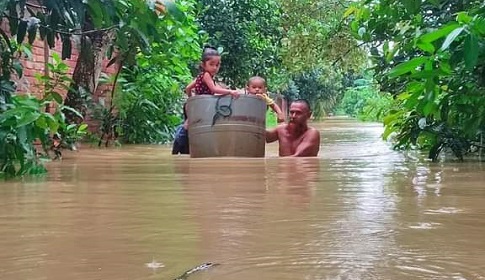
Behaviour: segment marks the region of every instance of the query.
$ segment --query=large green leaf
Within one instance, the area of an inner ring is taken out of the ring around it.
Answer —
[[[40,114],[41,113],[35,112],[26,112],[26,113],[20,116],[17,122],[17,128],[20,127],[27,125],[35,121],[39,118]]]
[[[446,37],[446,38],[441,47],[441,50],[446,50],[455,40],[461,33],[464,29],[464,27],[459,27],[455,29]]]
[[[8,14],[11,19],[11,20],[8,21],[10,29],[10,33],[13,35],[15,35],[17,33],[19,21],[18,22],[17,6],[16,1],[6,1],[9,3],[8,6]],[[3,13],[2,16],[3,18]]]
[[[59,123],[58,120],[55,119],[52,115],[48,113],[44,113],[43,115],[47,125],[50,129],[52,133],[58,132],[57,131],[59,127]]]
[[[72,47],[71,40],[70,36],[61,36],[62,40],[62,60],[71,58],[71,53]]]
[[[62,106],[61,110],[62,108],[62,110],[66,110],[71,112],[75,114],[77,117],[82,118],[83,118],[82,114],[76,110],[70,107],[66,106]]]
[[[23,42],[24,39],[27,32],[27,21],[25,20],[20,20],[19,23],[17,33],[17,41],[19,44]]]
[[[88,8],[90,16],[91,14],[91,19],[94,24],[95,27],[101,27],[103,24],[103,7],[102,2],[101,4],[99,0],[90,0],[86,3],[88,3]]]
[[[418,67],[427,62],[429,58],[427,57],[417,57],[405,62],[400,64],[393,68],[389,73],[389,75],[391,78],[403,75],[414,70]]]
[[[485,18],[481,17],[479,17],[474,20],[473,25],[474,30],[478,31],[476,32],[482,35],[485,35]]]
[[[29,27],[27,31],[28,31],[28,43],[32,45],[35,40],[37,33],[38,28],[37,24],[32,25],[34,26]]]
[[[435,41],[443,37],[447,36],[451,32],[456,29],[460,25],[457,23],[453,23],[446,25],[432,32],[424,34],[420,38],[421,41],[430,43]]]
[[[422,50],[427,52],[431,54],[435,52],[435,48],[433,44],[430,42],[420,40],[416,45],[416,46]]]
[[[472,33],[465,37],[465,43],[464,45],[465,51],[464,53],[465,65],[468,70],[472,70],[475,66],[477,64],[479,52],[479,45],[478,41],[477,36]]]

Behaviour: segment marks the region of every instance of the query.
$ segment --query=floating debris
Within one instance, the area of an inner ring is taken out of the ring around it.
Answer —
[[[161,268],[165,267],[163,263],[156,262],[155,259],[152,259],[152,262],[144,264],[147,266],[145,267],[147,267],[155,270]]]
[[[218,263],[214,263],[208,262],[209,263],[204,263],[189,270],[188,270],[178,277],[173,280],[185,280],[192,274],[196,272],[197,272],[211,268],[211,267],[219,265]]]

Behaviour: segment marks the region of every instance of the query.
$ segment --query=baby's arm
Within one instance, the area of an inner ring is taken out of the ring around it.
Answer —
[[[257,94],[257,96],[258,96],[264,100],[268,106],[272,108],[272,109],[277,115],[277,120],[279,123],[285,121],[285,117],[282,111],[279,106],[275,103],[273,99],[272,99],[266,94]]]
[[[277,115],[277,121],[279,122],[283,122],[285,121],[285,117],[282,111],[279,106],[275,103],[274,103],[271,105],[270,106],[272,109]]]

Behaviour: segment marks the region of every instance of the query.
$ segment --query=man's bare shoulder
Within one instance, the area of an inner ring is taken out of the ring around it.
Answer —
[[[318,133],[319,135],[319,130],[315,129],[317,128],[312,127],[308,127],[308,133],[313,133],[311,134]]]
[[[320,133],[319,130],[315,129],[317,128],[312,127],[308,127],[308,129],[306,133],[306,137],[309,138],[317,138],[319,141],[320,137]]]

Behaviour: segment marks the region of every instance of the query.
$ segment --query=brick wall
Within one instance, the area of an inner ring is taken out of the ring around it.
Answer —
[[[52,54],[55,52],[61,55],[62,49],[62,44],[61,40],[56,40],[56,46],[50,50],[45,42],[40,40],[39,35],[32,45],[32,58],[22,57],[21,62],[23,66],[23,77],[19,79],[14,77],[14,79],[17,83],[17,89],[19,93],[31,93],[41,97],[42,93],[42,88],[35,78],[36,73],[40,74],[44,74],[45,68],[45,52],[47,47],[48,62],[52,62]],[[73,41],[73,46],[71,58],[63,61],[65,63],[69,66],[68,74],[72,76],[77,60],[79,51],[76,47],[76,45]],[[116,65],[113,65],[108,68],[106,66],[109,60],[104,60],[102,68],[102,72],[112,76],[116,71]],[[106,87],[100,87],[95,94],[96,98],[102,96],[106,90]],[[8,35],[8,22],[5,20],[0,26]]]
[[[44,41],[38,39],[34,41],[32,48],[32,58],[23,58],[21,62],[22,62],[24,74],[21,79],[17,79],[19,92],[25,92],[32,93],[41,98],[42,92],[42,86],[39,85],[35,77],[36,74],[44,74],[45,68],[45,53],[46,49],[44,45]],[[79,50],[75,47],[73,47],[71,58],[62,61],[69,66],[67,73],[72,76],[77,61]],[[60,54],[61,56],[62,44],[60,40],[56,40],[56,44],[54,48],[50,49],[46,45],[48,54],[48,62],[52,63],[52,55],[54,52]],[[111,65],[108,69],[106,66],[108,62],[107,60],[103,61],[102,72],[106,74],[111,75],[116,72],[116,65]],[[97,87],[95,95],[96,98],[103,96],[107,86]],[[65,94],[65,91],[60,91],[64,94]]]
[[[17,83],[17,92],[20,94],[32,94],[40,98],[43,96],[43,86],[39,83],[35,77],[38,74],[43,75],[45,70],[45,58],[47,53],[49,63],[52,63],[52,55],[54,52],[59,54],[60,57],[62,50],[62,44],[61,40],[56,40],[56,44],[54,48],[50,49],[44,41],[40,40],[39,35],[31,47],[32,57],[29,58],[25,56],[21,58],[21,63],[23,67],[23,76],[20,78],[13,76],[13,80]],[[93,98],[96,102],[102,97],[106,102],[109,102],[111,87],[110,85],[101,85],[98,86]],[[74,41],[71,58],[63,61],[69,68],[67,72],[71,76],[75,68],[79,52],[75,45]],[[111,65],[108,69],[107,65],[108,61],[107,59],[103,61],[102,72],[108,75],[112,75],[116,73],[117,68],[116,64]],[[90,125],[90,130],[94,130],[97,126],[95,122],[87,116],[85,121]],[[9,27],[7,22],[5,20],[0,26],[8,34]],[[58,91],[65,99],[66,92],[67,93],[65,89],[59,88]],[[27,39],[26,37],[24,43],[25,43]]]

